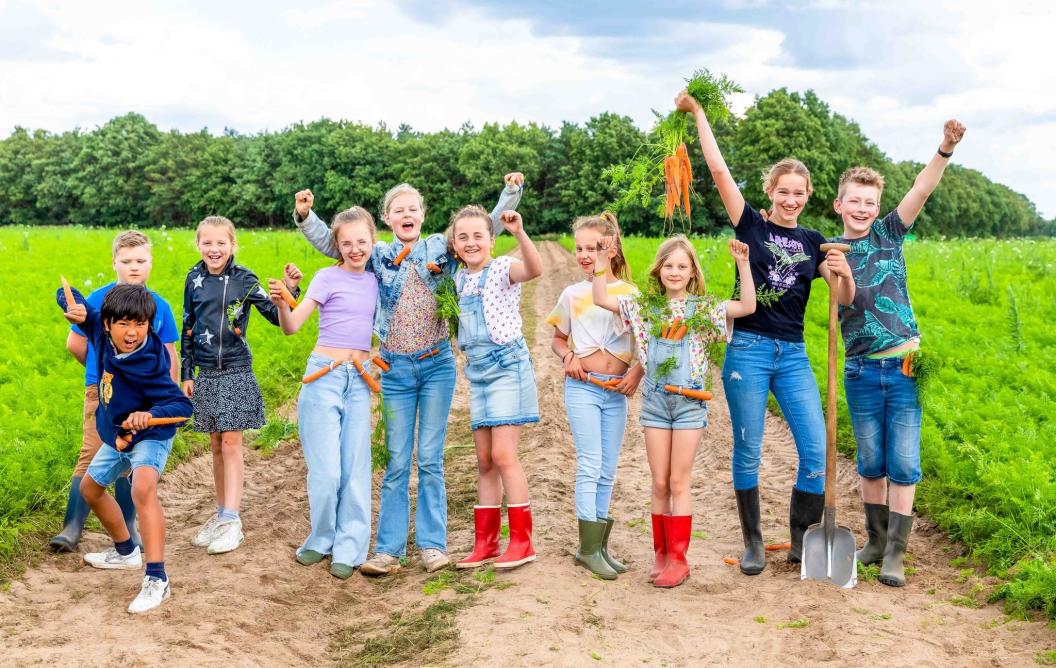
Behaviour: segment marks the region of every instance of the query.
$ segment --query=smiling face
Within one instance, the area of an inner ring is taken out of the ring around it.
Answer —
[[[113,259],[113,266],[119,283],[138,284],[144,284],[149,278],[152,266],[152,256],[150,246],[120,247],[116,252]]]
[[[353,272],[362,272],[370,258],[373,245],[373,237],[370,223],[364,220],[360,220],[342,224],[337,231],[336,237],[338,250],[341,256],[341,268]]]
[[[685,251],[679,248],[670,253],[660,266],[660,280],[669,297],[684,296],[690,281],[694,274],[694,267],[690,258]]]
[[[424,209],[419,196],[410,192],[398,194],[393,198],[386,209],[384,216],[385,223],[393,230],[395,235],[401,242],[406,243],[415,241],[420,237],[422,224],[424,220]]]
[[[868,234],[872,222],[878,217],[880,202],[880,192],[879,187],[852,182],[845,185],[842,197],[834,200],[834,211],[841,216],[844,226],[844,236],[850,238],[858,238]]]
[[[601,231],[590,227],[583,227],[575,232],[575,257],[576,261],[587,276],[588,280],[592,278],[599,245],[602,235]]]
[[[787,173],[779,176],[773,186],[767,193],[773,205],[771,219],[776,223],[787,226],[792,226],[796,225],[798,217],[805,207],[809,198],[809,183],[804,176],[794,173]]]
[[[208,270],[212,274],[219,274],[227,263],[234,250],[234,242],[228,230],[221,226],[211,225],[200,226],[197,237],[197,245]]]
[[[467,216],[457,220],[452,231],[452,238],[454,250],[470,271],[475,272],[482,268],[491,257],[491,253],[494,243],[494,238],[492,234],[492,225],[490,219],[477,216]]]
[[[149,323],[128,318],[121,318],[107,324],[107,329],[112,342],[119,354],[129,353],[137,349],[146,338],[149,330]]]

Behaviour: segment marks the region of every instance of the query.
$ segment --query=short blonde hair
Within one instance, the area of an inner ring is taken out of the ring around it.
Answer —
[[[603,235],[613,237],[617,253],[611,260],[611,269],[614,275],[627,282],[631,282],[631,271],[623,252],[620,228],[616,217],[613,213],[606,211],[594,216],[583,216],[576,219],[572,226],[573,235],[581,229],[592,229],[599,232]]]
[[[771,166],[763,178],[763,191],[769,196],[770,192],[775,188],[780,177],[789,174],[795,174],[804,177],[807,183],[807,196],[811,195],[813,190],[810,172],[804,163],[794,158],[786,158]]]
[[[338,247],[338,235],[340,230],[345,226],[359,222],[365,224],[369,231],[372,243],[376,240],[376,226],[372,215],[364,208],[357,205],[336,214],[331,224],[331,233],[334,246]],[[343,257],[338,260],[338,264],[343,263]]]
[[[112,256],[116,256],[117,252],[124,248],[129,248],[146,247],[149,252],[152,246],[150,239],[144,234],[135,230],[129,230],[118,234],[113,240],[112,249]]]
[[[847,169],[840,177],[838,188],[838,199],[842,199],[845,193],[846,186],[852,183],[860,185],[876,187],[878,190],[878,195],[882,193],[884,185],[884,180],[882,175],[874,169],[862,166],[858,166]]]
[[[652,266],[649,271],[650,277],[655,280],[658,288],[663,291],[663,284],[661,278],[661,271],[664,264],[675,251],[682,250],[688,256],[691,267],[691,275],[686,288],[688,294],[700,296],[705,293],[705,283],[703,273],[694,248],[684,235],[678,234],[664,241],[658,249]]]
[[[388,190],[383,199],[382,215],[387,215],[389,209],[394,199],[399,196],[409,194],[416,197],[424,215],[425,209],[424,200],[420,192],[408,183],[401,183]]]
[[[235,230],[235,226],[231,220],[223,216],[215,215],[205,217],[198,225],[196,231],[195,242],[198,243],[202,229],[208,226],[224,228],[226,230],[233,246],[237,245]]]

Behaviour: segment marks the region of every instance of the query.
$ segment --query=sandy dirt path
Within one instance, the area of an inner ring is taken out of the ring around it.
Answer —
[[[522,453],[531,486],[539,561],[495,578],[499,587],[478,585],[472,574],[450,574],[455,585],[468,581],[470,593],[437,584],[420,570],[412,548],[410,564],[399,576],[377,580],[356,576],[341,584],[320,567],[304,568],[292,562],[293,551],[308,530],[304,464],[296,442],[282,443],[269,457],[247,452],[246,544],[232,554],[209,557],[188,542],[214,506],[209,457],[197,457],[164,476],[160,491],[170,527],[166,562],[173,582],[173,598],[151,614],[131,617],[124,610],[139,587],[139,573],[98,571],[82,565],[78,555],[48,556],[0,595],[0,640],[4,665],[194,665],[198,666],[355,665],[651,665],[866,664],[937,666],[960,665],[1032,665],[1035,654],[1053,649],[1056,637],[1044,624],[1008,620],[997,606],[963,607],[951,602],[986,598],[973,589],[979,578],[962,576],[948,562],[961,552],[925,521],[918,521],[910,546],[916,573],[901,591],[868,581],[849,591],[799,580],[798,570],[784,564],[784,553],[772,554],[766,572],[750,579],[722,560],[739,554],[741,545],[730,475],[730,425],[719,385],[694,475],[694,538],[689,555],[693,574],[684,586],[666,592],[655,589],[644,580],[650,562],[649,501],[650,478],[633,401],[612,510],[618,521],[610,546],[632,569],[614,582],[601,582],[572,564],[577,538],[572,499],[575,459],[563,407],[560,363],[549,351],[550,328],[541,321],[565,286],[581,277],[570,256],[555,243],[542,242],[546,272],[526,294],[525,311],[535,310],[535,361],[543,421],[524,430]],[[451,553],[455,559],[472,545],[471,510],[475,469],[467,424],[465,381],[460,378],[452,413],[448,460]],[[796,454],[783,420],[768,418],[762,470],[763,531],[766,541],[786,541],[788,500]],[[853,465],[841,458],[839,519],[864,540]],[[430,629],[415,647],[394,650],[432,610],[448,622]],[[103,534],[88,534],[81,545],[92,551],[109,544]],[[367,653],[376,638],[387,640],[382,649]]]

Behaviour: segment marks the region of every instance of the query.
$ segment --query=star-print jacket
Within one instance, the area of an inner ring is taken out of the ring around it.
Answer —
[[[185,282],[181,334],[181,380],[193,380],[195,367],[213,369],[252,365],[252,355],[245,338],[251,305],[272,324],[279,326],[277,307],[269,300],[267,291],[261,286],[257,277],[251,270],[235,263],[233,255],[220,274],[211,275],[203,261],[198,262],[189,272]],[[295,297],[300,293],[299,288],[293,292]]]

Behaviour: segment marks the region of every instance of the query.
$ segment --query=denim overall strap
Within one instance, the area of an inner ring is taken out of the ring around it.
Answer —
[[[474,295],[463,295],[465,280],[463,276],[459,286],[459,315],[458,342],[460,349],[464,351],[470,347],[492,343],[488,333],[483,308],[483,295],[490,268],[490,263],[484,267],[477,283],[478,293]]]
[[[647,352],[647,376],[646,381],[657,389],[661,389],[663,385],[687,386],[691,373],[691,360],[688,335],[677,341],[658,337],[649,336]],[[662,378],[657,378],[657,369],[668,359],[673,357],[676,361],[676,365]],[[696,301],[692,299],[687,299],[683,321],[690,319],[695,313],[697,305]]]

